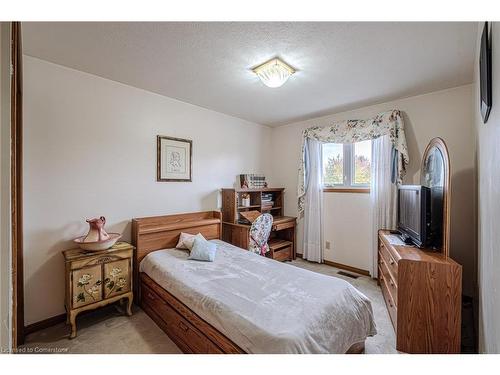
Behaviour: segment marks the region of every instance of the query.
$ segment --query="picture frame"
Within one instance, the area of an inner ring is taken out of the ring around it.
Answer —
[[[192,140],[171,137],[158,135],[157,138],[157,182],[192,182]]]
[[[480,48],[479,68],[480,72],[480,110],[483,121],[486,125],[492,106],[492,54],[491,45],[489,39],[489,31],[488,22],[484,23],[481,39]]]

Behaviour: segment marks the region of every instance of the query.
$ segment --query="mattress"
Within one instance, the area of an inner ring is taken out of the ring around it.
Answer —
[[[376,334],[376,329],[370,300],[345,280],[310,271],[263,257],[219,240],[213,240],[217,245],[217,254],[214,262],[203,262],[187,259],[189,254],[186,250],[172,249],[158,250],[147,255],[140,264],[140,271],[144,272],[158,284],[176,297],[203,319],[248,353],[344,353],[354,344]]]

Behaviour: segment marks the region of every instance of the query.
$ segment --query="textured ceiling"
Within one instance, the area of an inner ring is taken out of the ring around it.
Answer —
[[[472,82],[476,23],[268,23],[178,23],[172,22],[150,23],[94,23],[23,23],[23,47],[26,54],[217,111],[259,123],[273,126],[403,97],[416,95],[470,83]],[[277,55],[298,70],[283,87],[275,89],[265,87],[249,69]]]

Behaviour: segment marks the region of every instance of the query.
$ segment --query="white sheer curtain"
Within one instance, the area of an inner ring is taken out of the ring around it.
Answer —
[[[392,166],[394,161],[393,154],[393,146],[388,135],[384,135],[373,140],[372,145],[371,189],[370,192],[373,214],[372,261],[371,277],[377,277],[378,273],[377,255],[378,251],[378,235],[377,233],[379,229],[394,229],[396,224],[396,201],[397,197],[396,192],[396,185],[392,181]]]
[[[318,140],[312,139],[307,139],[306,148],[306,183],[304,219],[303,255],[303,259],[320,263],[323,263],[322,235],[323,213],[322,174],[322,144]]]

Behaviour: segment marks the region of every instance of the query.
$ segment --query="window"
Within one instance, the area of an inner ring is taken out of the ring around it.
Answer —
[[[352,146],[353,150],[354,162],[353,167],[354,171],[352,185],[362,185],[369,186],[371,179],[371,140],[354,143]]]
[[[327,143],[322,145],[323,163],[323,185],[328,186],[343,185],[344,177],[344,144]]]
[[[371,172],[371,140],[349,144],[326,143],[322,145],[323,160],[323,185],[326,187],[341,188],[366,188],[370,186]]]

